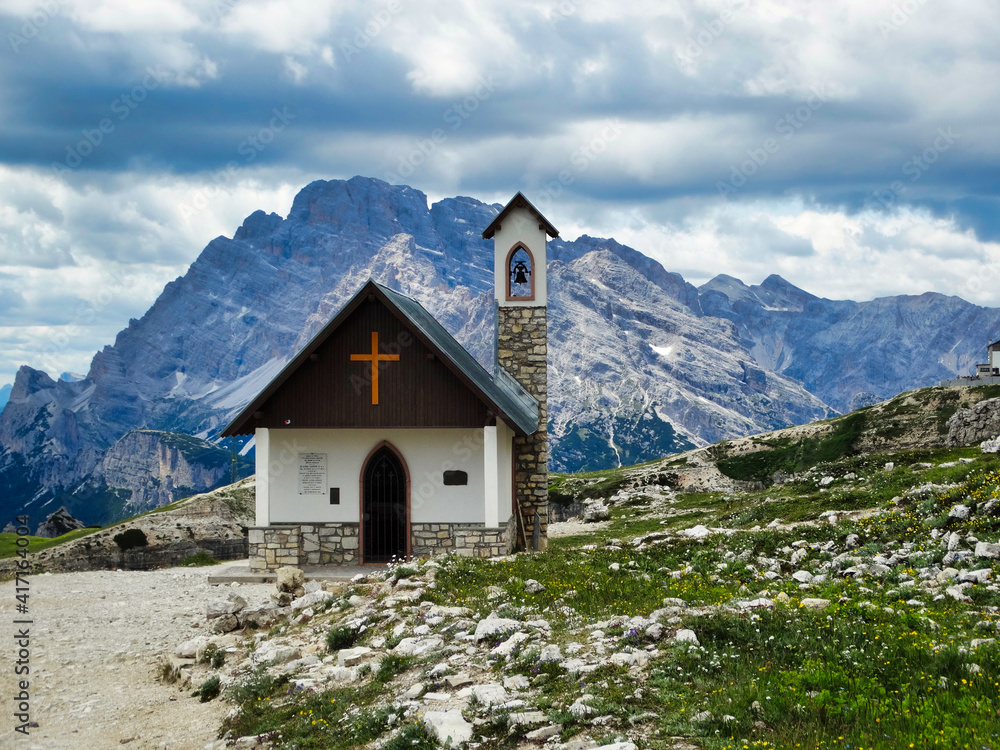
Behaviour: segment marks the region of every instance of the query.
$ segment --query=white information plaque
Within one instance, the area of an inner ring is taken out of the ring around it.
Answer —
[[[303,495],[327,495],[327,453],[298,453],[298,494]]]

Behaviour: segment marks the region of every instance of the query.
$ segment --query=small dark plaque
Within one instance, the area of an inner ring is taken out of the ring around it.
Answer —
[[[448,471],[444,471],[443,478],[443,482],[445,486],[463,486],[468,484],[468,474],[464,471],[450,470]]]
[[[330,488],[330,505],[340,505],[340,488]]]

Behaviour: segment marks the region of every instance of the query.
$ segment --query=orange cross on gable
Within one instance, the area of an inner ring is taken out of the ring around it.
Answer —
[[[351,361],[371,361],[372,393],[372,405],[379,405],[379,362],[384,361],[398,361],[400,358],[398,354],[379,354],[378,332],[374,330],[371,334],[371,354],[350,354]]]

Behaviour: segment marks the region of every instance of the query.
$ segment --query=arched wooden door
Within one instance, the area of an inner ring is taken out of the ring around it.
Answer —
[[[405,559],[408,553],[409,526],[408,521],[408,478],[406,468],[399,454],[389,445],[384,443],[373,451],[366,462],[362,472],[362,563],[388,563],[394,558],[398,560]]]

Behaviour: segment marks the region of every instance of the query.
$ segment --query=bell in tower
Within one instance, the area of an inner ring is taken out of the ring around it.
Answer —
[[[509,284],[508,299],[533,299],[532,268],[531,270],[532,260],[531,256],[525,248],[519,247],[509,256],[508,275]]]

